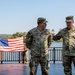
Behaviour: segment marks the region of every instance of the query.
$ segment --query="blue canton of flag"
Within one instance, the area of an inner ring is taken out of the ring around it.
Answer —
[[[0,46],[8,46],[8,40],[6,39],[0,38]]]

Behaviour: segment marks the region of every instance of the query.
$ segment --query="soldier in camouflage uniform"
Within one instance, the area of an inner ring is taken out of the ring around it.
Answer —
[[[26,45],[31,51],[31,59],[29,64],[30,70],[30,75],[36,75],[37,71],[37,68],[39,64],[41,65],[42,75],[48,75],[48,48],[50,47],[52,40],[52,35],[49,29],[46,29],[47,22],[45,18],[40,17],[40,18],[37,19],[38,26],[37,27],[32,29],[27,33],[26,40]]]
[[[73,26],[74,20],[73,21],[73,16],[67,16],[66,19],[66,23],[67,27],[58,32],[58,34],[57,34],[52,38],[55,40],[59,40],[61,37],[63,40],[63,48],[62,52],[63,60],[64,71],[65,75],[72,75],[72,66],[71,65],[73,61],[73,63],[75,68],[75,27]]]
[[[24,40],[23,43],[24,41],[24,51],[22,53],[22,63],[27,63],[28,61],[28,48],[26,46],[26,37],[24,38],[23,36]]]

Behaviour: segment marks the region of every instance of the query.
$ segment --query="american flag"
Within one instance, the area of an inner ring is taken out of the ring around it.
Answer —
[[[0,52],[3,51],[24,51],[24,50],[23,37],[18,37],[20,38],[14,38],[10,39],[0,38]]]

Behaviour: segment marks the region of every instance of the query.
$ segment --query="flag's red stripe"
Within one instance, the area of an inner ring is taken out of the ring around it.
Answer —
[[[23,40],[19,40],[15,41],[16,40],[12,41],[9,41],[8,39],[8,42],[13,43],[13,42],[17,42],[18,43],[23,42]]]
[[[8,39],[9,42],[12,41],[10,42],[15,41],[23,41],[23,37],[20,37],[20,38]]]

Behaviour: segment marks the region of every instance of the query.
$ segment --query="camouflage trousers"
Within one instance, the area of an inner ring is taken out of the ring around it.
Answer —
[[[75,56],[63,56],[63,61],[64,71],[65,75],[72,75],[72,65],[71,67],[72,63],[73,62],[75,68]]]
[[[48,68],[47,59],[44,57],[33,57],[35,58],[31,58],[29,65],[30,69],[30,75],[36,75],[37,71],[37,68],[40,63],[42,74],[43,75],[48,75],[48,70],[47,66]]]

